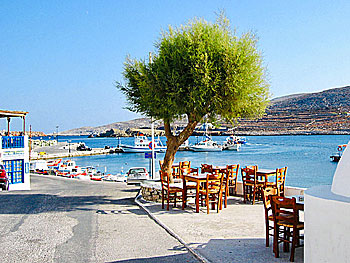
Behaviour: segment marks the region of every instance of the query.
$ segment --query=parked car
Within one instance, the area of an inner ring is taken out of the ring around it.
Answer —
[[[6,172],[4,165],[0,164],[0,188],[3,190],[8,190],[9,188],[9,179]]]
[[[134,167],[130,168],[127,174],[127,184],[131,184],[133,183],[138,184],[145,180],[147,180],[149,179],[149,175],[145,167]]]

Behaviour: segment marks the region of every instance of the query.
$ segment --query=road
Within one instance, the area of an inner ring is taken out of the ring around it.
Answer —
[[[122,183],[94,182],[87,182],[57,177],[31,175],[32,191],[0,192],[0,242],[2,249],[0,261],[5,262],[120,262],[198,262],[178,241],[173,238],[147,216],[133,201],[138,191],[136,186],[127,186]]]

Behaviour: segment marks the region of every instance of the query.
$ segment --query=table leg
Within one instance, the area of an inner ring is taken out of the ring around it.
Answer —
[[[196,213],[199,213],[199,184],[201,183],[197,182],[196,189]]]
[[[187,201],[187,191],[186,180],[183,179],[183,186],[182,201],[182,210],[184,210],[187,205],[186,203]]]

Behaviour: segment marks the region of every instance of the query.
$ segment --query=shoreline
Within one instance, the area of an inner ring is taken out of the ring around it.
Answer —
[[[234,134],[232,135],[239,136],[297,136],[295,135],[301,136],[306,135],[304,136],[315,135],[350,135],[350,131],[332,131],[322,132],[316,131],[318,132],[308,131],[302,131],[290,132],[292,131],[286,132],[272,132],[274,131],[268,132],[258,132],[252,131],[254,132],[237,132],[231,133],[219,134],[215,132],[208,132],[208,135],[213,136],[228,136]],[[88,134],[83,135],[81,134],[59,134],[59,137],[69,137],[74,136],[79,137],[83,137],[85,138],[89,136]],[[98,136],[94,137],[90,137],[93,138],[126,138],[135,137],[133,136]],[[45,138],[50,137],[54,137],[57,135],[49,135],[49,134],[45,136],[39,136]],[[205,134],[203,133],[197,134],[197,133],[193,135],[190,136],[201,136]],[[150,137],[152,135],[146,135],[146,136]],[[37,138],[39,137],[34,137]]]

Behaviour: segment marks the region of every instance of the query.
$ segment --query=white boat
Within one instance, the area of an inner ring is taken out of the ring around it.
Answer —
[[[56,175],[66,177],[71,177],[71,174],[76,174],[81,173],[81,168],[78,166],[77,166],[75,161],[71,160],[67,160],[60,163],[56,172]]]
[[[232,150],[239,151],[241,146],[241,143],[239,142],[240,138],[236,136],[232,135],[228,137],[227,136],[226,140],[223,145],[223,149],[226,150]]]
[[[189,147],[190,150],[197,152],[213,152],[222,151],[222,146],[217,143],[211,139],[212,138],[206,135],[204,140],[203,140],[196,144]]]
[[[134,145],[128,145],[120,144],[119,147],[121,148],[123,152],[128,153],[140,153],[151,152],[152,150],[152,142],[147,137],[143,135],[138,135],[140,136],[135,136]],[[154,140],[155,147],[154,150],[156,152],[165,152],[167,147],[163,145],[159,138]]]

